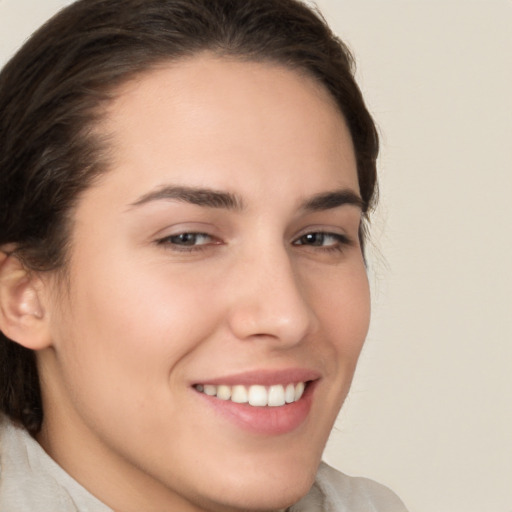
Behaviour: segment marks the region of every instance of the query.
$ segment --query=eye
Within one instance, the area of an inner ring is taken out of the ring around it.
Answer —
[[[208,245],[215,245],[220,244],[220,241],[209,234],[197,232],[184,232],[174,235],[167,236],[161,239],[157,240],[158,245],[170,246],[171,249],[180,250],[192,250],[195,248],[201,248]]]
[[[342,250],[343,246],[350,245],[350,240],[344,235],[336,233],[322,232],[310,232],[312,233],[307,233],[301,236],[293,242],[293,245],[300,246],[319,247],[328,250]]]

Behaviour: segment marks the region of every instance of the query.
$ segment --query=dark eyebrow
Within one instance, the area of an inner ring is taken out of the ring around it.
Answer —
[[[359,194],[350,189],[342,189],[336,191],[321,193],[309,198],[302,204],[301,209],[308,211],[319,211],[333,209],[345,205],[352,205],[358,207],[364,212],[366,209],[365,203]]]
[[[241,210],[244,208],[242,200],[234,194],[228,192],[218,191],[212,189],[183,186],[165,186],[145,194],[135,201],[131,206],[139,206],[153,201],[162,200],[175,200],[209,208],[220,208],[232,210]]]

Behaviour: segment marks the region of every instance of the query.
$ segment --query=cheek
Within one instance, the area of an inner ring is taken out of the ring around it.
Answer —
[[[360,353],[367,335],[370,321],[370,297],[369,286],[365,268],[362,264],[329,281],[324,290],[317,292],[316,313],[323,336],[324,343],[317,348],[330,373],[338,382],[336,389],[341,395],[343,400],[350,386]]]
[[[97,270],[78,274],[72,282],[72,296],[66,331],[61,333],[57,346],[62,360],[62,371],[67,373],[67,378],[87,397],[103,396],[107,401],[110,394],[117,394],[116,400],[129,400],[132,407],[145,402],[148,394],[163,395],[167,390],[166,382],[170,377],[175,378],[174,370],[215,327],[216,321],[207,292],[178,279],[172,279],[160,269],[155,268],[147,273],[131,271],[120,262],[115,268],[93,266]],[[198,312],[202,313],[198,323]]]

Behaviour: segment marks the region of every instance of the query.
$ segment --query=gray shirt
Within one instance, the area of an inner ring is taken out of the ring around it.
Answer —
[[[10,421],[3,419],[0,424],[0,512],[114,512],[110,508],[103,504],[62,469],[25,430],[14,426]],[[407,512],[403,504],[397,496],[387,488],[373,481],[363,478],[350,477],[339,472],[326,464],[322,463],[318,471],[316,482],[308,494],[298,503],[291,508],[291,512]]]

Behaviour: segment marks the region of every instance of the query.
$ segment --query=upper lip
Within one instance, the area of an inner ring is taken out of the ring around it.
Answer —
[[[314,370],[302,368],[285,368],[287,369],[275,370],[266,369],[249,371],[213,378],[208,378],[204,380],[194,382],[193,385],[226,385],[230,386],[239,385],[244,385],[248,386],[255,385],[260,385],[269,386],[282,384],[286,384],[311,381],[319,379],[321,376],[319,372]]]

